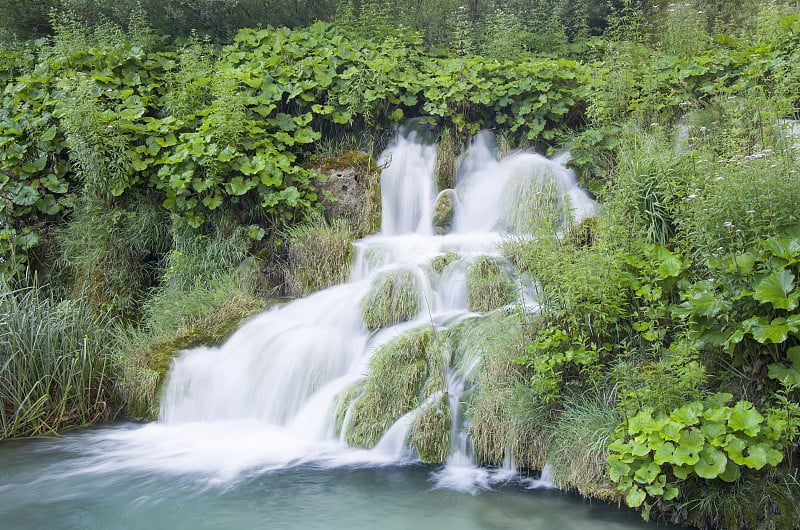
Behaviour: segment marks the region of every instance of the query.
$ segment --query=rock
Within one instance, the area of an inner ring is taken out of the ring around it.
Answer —
[[[441,235],[448,233],[451,229],[454,218],[457,196],[454,190],[450,189],[446,189],[439,193],[435,203],[433,215],[433,229],[436,234]]]

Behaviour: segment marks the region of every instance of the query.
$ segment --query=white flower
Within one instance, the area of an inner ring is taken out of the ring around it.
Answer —
[[[731,228],[735,226],[734,225],[732,222],[728,221],[727,221],[723,223],[723,226],[727,228]]]
[[[715,181],[719,182],[724,180],[724,177],[720,176],[716,178]]]

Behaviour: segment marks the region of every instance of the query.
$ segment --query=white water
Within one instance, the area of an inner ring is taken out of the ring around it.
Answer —
[[[431,220],[436,191],[432,182],[436,148],[416,142],[413,135],[398,137],[381,159],[389,164],[382,177],[383,221],[381,232],[356,242],[351,281],[261,314],[247,323],[219,348],[199,348],[183,352],[175,361],[165,385],[159,421],[138,429],[98,433],[104,457],[96,465],[179,473],[193,472],[207,475],[211,482],[230,482],[253,473],[309,463],[325,467],[398,464],[416,459],[406,443],[416,410],[401,418],[371,451],[348,448],[333,428],[338,395],[366,376],[370,356],[377,346],[414,327],[446,324],[466,316],[465,269],[470,259],[481,254],[499,255],[498,244],[506,236],[509,193],[502,192],[522,179],[552,179],[580,219],[592,213],[593,203],[577,186],[574,175],[562,165],[567,159],[549,160],[533,153],[517,153],[497,161],[491,134],[479,134],[460,163],[456,189],[459,200],[452,234],[433,236]],[[381,271],[401,267],[414,271],[423,286],[421,311],[415,320],[371,334],[360,321],[360,302],[369,289],[370,278]],[[466,373],[452,374],[448,388],[453,397],[453,448],[445,468],[433,478],[439,487],[476,491],[509,478],[514,468],[490,472],[476,466],[469,452],[467,430],[457,403]],[[447,251],[455,251],[462,257],[433,279],[429,271],[430,259]]]

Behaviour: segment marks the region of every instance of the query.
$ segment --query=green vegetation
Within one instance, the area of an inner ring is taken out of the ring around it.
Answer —
[[[395,421],[418,406],[420,389],[425,381],[428,353],[433,337],[432,329],[414,331],[408,334],[402,335],[379,347],[370,360],[370,374],[364,384],[364,393],[356,398],[351,418],[346,431],[347,442],[352,446],[372,448]],[[436,442],[426,440],[420,444],[432,444]]]
[[[221,342],[238,323],[286,288],[298,295],[338,281],[346,274],[350,240],[377,228],[380,199],[373,157],[385,144],[385,130],[418,115],[439,139],[437,186],[451,190],[461,144],[480,128],[494,128],[507,148],[570,149],[579,179],[602,203],[598,216],[570,227],[555,181],[518,179],[505,193],[526,197],[526,206],[502,221],[519,235],[503,244],[506,261],[482,257],[469,264],[467,288],[470,310],[487,312],[514,302],[516,292],[508,269],[532,281],[540,311],[486,315],[446,329],[416,330],[378,349],[366,380],[342,398],[336,422],[341,429],[349,408],[348,442],[371,448],[394,420],[420,406],[411,438],[422,460],[436,463],[447,456],[451,417],[445,373],[452,369],[469,379],[464,398],[476,453],[488,465],[513,457],[519,465],[539,469],[550,462],[557,485],[640,509],[645,517],[708,528],[790,528],[800,516],[800,481],[797,466],[800,388],[800,150],[785,121],[800,117],[800,6],[793,0],[755,2],[598,0],[419,3],[377,0],[325,2],[176,2],[75,0],[29,3],[3,0],[0,34],[0,275],[4,289],[0,295],[0,415],[3,438],[48,433],[113,417],[121,412],[137,418],[153,417],[162,378],[177,350]],[[371,330],[412,319],[423,309],[419,281],[409,269],[380,273],[362,304],[363,322]],[[348,166],[362,168],[365,212],[331,216],[332,193],[321,185],[321,172]],[[430,264],[439,274],[459,256],[445,253]],[[442,203],[436,229],[446,231],[452,215]]]
[[[380,272],[371,282],[370,290],[361,302],[361,310],[362,320],[365,326],[370,329],[378,329],[413,319],[420,311],[422,307],[422,295],[420,282],[414,271],[405,269]]]
[[[515,300],[516,295],[514,282],[505,270],[505,265],[501,259],[486,256],[478,256],[467,267],[466,276],[468,307],[471,311],[484,312],[504,306],[511,303]]]
[[[112,349],[108,323],[93,314],[88,304],[79,300],[54,302],[43,288],[37,286],[11,291],[5,285],[0,295],[0,313],[2,317],[2,339],[0,345],[0,438],[51,434],[72,426],[87,426],[113,417],[119,410],[119,401],[114,390],[113,380],[109,377]]]
[[[348,278],[352,249],[351,243],[355,239],[348,224],[345,219],[337,218],[330,223],[320,214],[314,214],[306,221],[288,229],[286,239],[288,250],[286,277],[286,289],[291,296],[300,297],[321,289],[344,282]]]

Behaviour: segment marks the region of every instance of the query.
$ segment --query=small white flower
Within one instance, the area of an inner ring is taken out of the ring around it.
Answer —
[[[732,222],[728,221],[727,221],[723,223],[723,226],[727,228],[731,228],[735,226],[734,225]]]
[[[715,181],[719,182],[724,180],[724,177],[720,176],[716,178]]]
[[[697,196],[697,195],[693,193],[691,194],[686,198],[689,200],[695,199]]]

